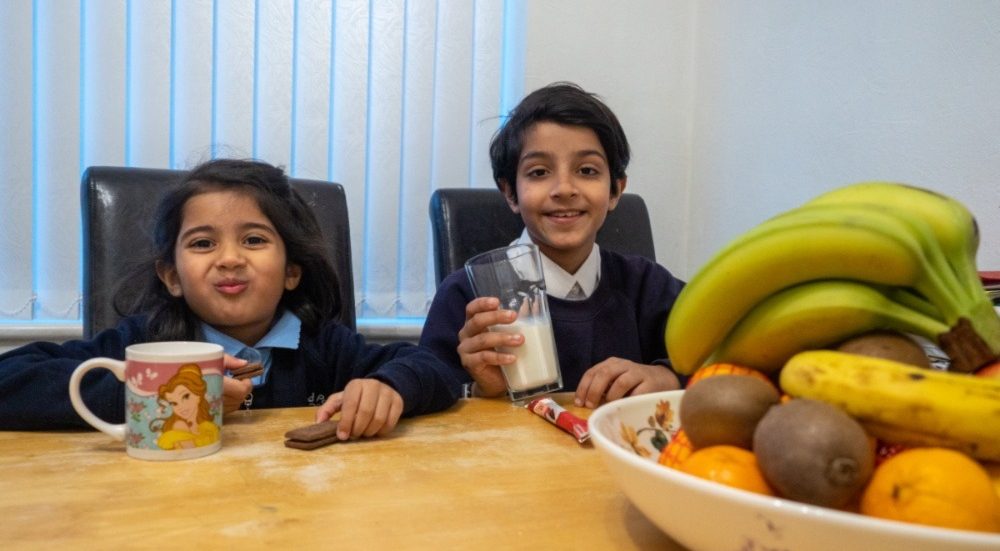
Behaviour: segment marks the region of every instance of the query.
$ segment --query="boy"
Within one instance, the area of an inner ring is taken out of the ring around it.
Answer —
[[[616,117],[599,99],[571,83],[555,83],[526,96],[491,141],[490,152],[494,180],[513,211],[522,217],[526,228],[516,243],[535,243],[541,252],[555,340],[565,389],[575,391],[575,404],[590,408],[629,395],[679,388],[679,380],[669,367],[663,338],[667,315],[683,283],[658,264],[642,257],[621,255],[598,247],[594,241],[609,211],[614,209],[626,185],[630,146]],[[441,282],[426,320],[420,342],[453,368],[475,396],[496,397],[507,390],[500,367],[515,362],[515,355],[496,352],[498,346],[520,346],[524,335],[488,331],[489,326],[514,322],[516,312],[499,309],[499,301],[492,297],[476,298],[463,271],[456,271]]]

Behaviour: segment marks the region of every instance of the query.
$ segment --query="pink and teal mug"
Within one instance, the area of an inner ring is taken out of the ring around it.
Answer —
[[[138,344],[127,347],[125,362],[108,358],[95,358],[81,363],[72,374],[69,385],[72,404],[82,418],[97,429],[125,443],[128,456],[149,460],[173,460],[197,458],[213,453],[221,448],[223,407],[222,391],[223,369],[223,350],[221,346],[209,343],[177,341]],[[98,418],[87,407],[80,394],[80,383],[87,372],[98,368],[111,370],[118,379],[125,382],[125,423],[116,425]]]

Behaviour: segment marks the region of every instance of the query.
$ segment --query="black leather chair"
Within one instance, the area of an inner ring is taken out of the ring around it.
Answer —
[[[151,222],[159,194],[164,187],[181,179],[186,171],[176,170],[123,167],[95,166],[85,169],[81,184],[81,200],[83,227],[83,337],[89,338],[102,330],[115,326],[120,318],[114,308],[114,292],[120,277],[141,258],[148,248],[143,245],[151,242]],[[348,213],[345,193],[341,185],[329,182],[291,178],[291,184],[313,208],[328,244],[330,256],[339,279],[342,308],[341,322],[355,329],[355,308]]]
[[[522,219],[509,208],[501,192],[493,188],[441,188],[432,193],[429,206],[432,228],[435,272],[438,283],[455,270],[462,268],[466,260],[478,253],[507,245],[519,236],[523,229]],[[640,255],[655,261],[654,245],[648,210],[640,195],[624,192],[615,210],[610,212],[596,239],[599,246],[624,254]]]

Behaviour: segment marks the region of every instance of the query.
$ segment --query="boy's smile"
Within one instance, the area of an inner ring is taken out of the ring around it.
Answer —
[[[175,247],[175,266],[158,266],[158,273],[172,296],[183,297],[198,318],[226,334],[252,346],[269,331],[283,293],[297,287],[302,272],[297,265],[287,265],[284,242],[271,222],[260,209],[255,199],[247,194],[230,191],[215,191],[192,196],[184,206],[182,223]]]
[[[510,209],[520,214],[533,241],[544,254],[569,273],[575,273],[590,253],[598,231],[603,224],[609,211],[614,209],[626,183],[624,178],[617,182],[616,192],[612,195],[612,187],[606,154],[596,134],[588,127],[564,125],[543,120],[525,130],[523,146],[517,168],[516,199],[506,182],[502,182]]]

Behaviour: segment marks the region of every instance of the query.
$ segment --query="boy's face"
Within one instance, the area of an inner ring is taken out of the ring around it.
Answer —
[[[228,191],[216,191],[195,195],[183,207],[183,219],[175,247],[176,266],[158,266],[158,275],[172,296],[183,297],[196,316],[222,332],[251,346],[266,334],[275,315],[277,306],[284,292],[296,288],[302,275],[298,265],[287,264],[284,243],[274,226],[249,195]]]
[[[527,128],[517,170],[516,201],[508,183],[501,182],[511,209],[521,215],[530,236],[543,253],[569,273],[575,273],[590,253],[598,231],[602,226],[609,211],[614,209],[626,183],[625,179],[618,180],[616,193],[612,196],[610,173],[605,152],[596,134],[588,127],[563,125],[544,121]]]

